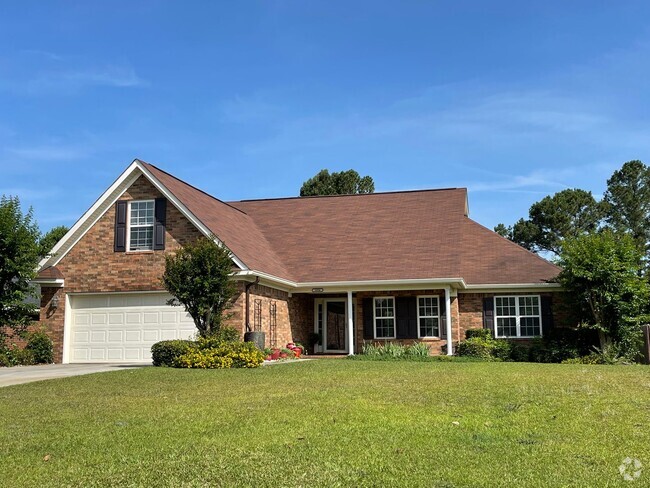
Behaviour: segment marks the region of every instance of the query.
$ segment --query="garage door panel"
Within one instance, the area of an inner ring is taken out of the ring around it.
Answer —
[[[104,312],[93,312],[91,315],[91,324],[94,325],[103,325],[108,323],[108,313]]]
[[[73,342],[73,343],[80,344],[84,343],[88,343],[90,338],[90,334],[89,331],[76,331],[72,334]]]
[[[92,347],[90,350],[89,359],[92,360],[105,360],[107,355],[107,350],[103,348],[99,348]]]
[[[105,330],[91,330],[90,335],[90,342],[95,344],[100,343],[106,343],[107,333]]]
[[[123,358],[123,350],[120,346],[120,348],[111,348],[107,349],[107,359],[110,360],[122,360]]]
[[[164,293],[136,293],[132,294],[120,294],[73,296],[71,302],[72,307],[69,360],[73,362],[118,362],[122,361],[151,363],[150,349],[152,344],[161,340],[190,339],[195,335],[195,327],[191,318],[182,307],[173,307],[166,305],[169,295]]]
[[[111,325],[120,325],[124,323],[125,318],[124,313],[109,313],[108,318],[108,324]]]
[[[159,313],[157,311],[155,312],[144,312],[143,315],[143,320],[144,324],[152,324],[156,325],[160,323]]]
[[[141,314],[142,313],[136,312],[126,312],[125,315],[126,323],[129,324],[138,324],[142,321]]]

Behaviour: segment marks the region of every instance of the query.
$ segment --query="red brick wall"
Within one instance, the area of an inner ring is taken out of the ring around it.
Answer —
[[[61,362],[63,350],[63,328],[65,309],[65,294],[75,292],[113,292],[163,290],[160,280],[165,266],[165,254],[173,252],[183,245],[199,237],[200,233],[170,202],[167,206],[165,251],[127,252],[114,252],[114,236],[115,206],[111,207],[56,266],[65,276],[65,289],[42,287],[40,322],[47,327],[55,346],[55,362]],[[120,198],[125,200],[153,199],[163,196],[145,177],[141,176],[133,184]],[[58,309],[52,309],[50,305],[54,293],[59,297]]]
[[[570,327],[576,325],[572,317],[563,292],[559,292],[547,293],[527,293],[521,292],[519,293],[459,293],[459,311],[461,319],[460,336],[461,341],[465,339],[465,330],[475,328],[483,328],[483,302],[484,298],[502,295],[525,295],[534,294],[542,296],[550,296],[552,299],[553,320],[556,327]]]
[[[355,294],[357,301],[355,328],[355,352],[360,353],[364,344],[363,331],[363,298],[383,296],[393,296],[397,297],[404,296],[433,295],[439,296],[440,300],[444,300],[444,291],[439,289],[434,290],[423,290],[368,292],[359,292]],[[446,353],[447,339],[436,339],[424,338],[422,339],[379,339],[365,342],[381,343],[390,342],[405,344],[410,344],[414,342],[424,342],[430,345],[432,354],[435,355]],[[457,342],[459,335],[459,314],[458,301],[457,297],[451,297],[452,341]]]

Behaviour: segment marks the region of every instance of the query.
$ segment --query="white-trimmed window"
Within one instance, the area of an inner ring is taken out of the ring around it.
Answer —
[[[374,337],[377,339],[394,339],[396,336],[395,309],[395,302],[394,297],[375,297],[373,301],[374,307],[374,313],[373,317],[374,321]]]
[[[128,248],[129,251],[134,251],[153,250],[154,220],[154,216],[155,200],[143,200],[141,201],[133,201],[129,202],[129,230],[128,235],[129,239]]]
[[[440,337],[440,317],[439,296],[418,296],[418,338],[433,337]]]
[[[522,296],[496,296],[494,299],[495,323],[495,336],[503,338],[530,338],[542,335],[541,322],[541,304],[540,297],[536,295],[526,295]]]

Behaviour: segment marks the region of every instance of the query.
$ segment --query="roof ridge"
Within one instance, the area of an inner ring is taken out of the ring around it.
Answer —
[[[162,169],[153,164],[144,161],[138,158],[135,159],[143,164],[154,168],[159,171],[176,180],[209,197],[216,201],[225,205],[235,210],[244,214],[244,215],[248,215],[246,212],[232,205],[228,202],[222,200],[199,188],[185,181]]]
[[[291,200],[298,199],[319,199],[349,197],[363,197],[378,196],[409,193],[428,192],[433,192],[452,191],[463,190],[467,191],[467,188],[463,187],[449,187],[447,188],[417,189],[413,190],[399,190],[380,192],[349,194],[323,195],[298,196],[265,198],[259,198],[236,200],[229,202],[232,203],[252,202],[261,201]]]

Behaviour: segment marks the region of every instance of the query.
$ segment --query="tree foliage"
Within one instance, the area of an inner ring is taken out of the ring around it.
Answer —
[[[56,243],[68,232],[69,228],[66,226],[58,226],[51,229],[39,239],[39,253],[41,258],[48,256]]]
[[[374,192],[374,182],[371,176],[365,176],[361,177],[357,171],[351,169],[347,171],[336,172],[330,173],[327,169],[323,169],[313,177],[305,181],[300,190],[300,196],[336,195],[353,194],[365,194]]]
[[[500,223],[494,230],[525,248],[535,252],[548,252],[556,254],[560,254],[565,239],[593,232],[597,229],[602,218],[602,207],[594,198],[590,192],[579,189],[566,189],[551,196],[547,196],[530,207],[528,219],[521,219],[509,228]]]
[[[601,338],[601,347],[613,341],[629,357],[634,356],[638,353],[641,336],[641,325],[650,318],[647,314],[650,289],[647,280],[640,275],[643,268],[643,254],[639,249],[631,236],[606,229],[601,232],[575,236],[565,240],[560,257],[559,264],[563,269],[558,277],[558,281],[568,293],[568,298],[573,301],[574,309],[581,314],[583,326],[599,331]]]
[[[625,163],[620,170],[615,171],[607,183],[607,188],[603,199],[606,215],[606,221],[615,231],[629,233],[643,252],[647,252],[650,239],[650,168],[637,159]]]
[[[173,297],[167,304],[176,306],[183,305],[194,321],[199,333],[203,337],[209,336],[218,331],[224,318],[226,311],[230,308],[237,293],[237,287],[232,277],[232,261],[229,250],[224,246],[217,245],[213,240],[202,237],[178,250],[175,254],[167,255],[165,270],[162,278],[163,284]]]
[[[19,198],[2,196],[0,200],[0,324],[21,332],[31,321],[30,316],[35,306],[25,303],[26,298],[34,296],[35,291],[30,281],[34,278],[39,260],[39,250],[38,241],[40,233],[36,224],[33,219],[33,213],[30,209],[23,215]]]

